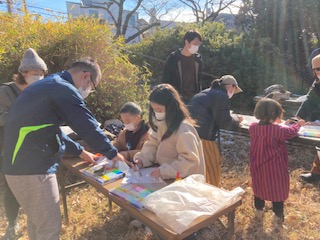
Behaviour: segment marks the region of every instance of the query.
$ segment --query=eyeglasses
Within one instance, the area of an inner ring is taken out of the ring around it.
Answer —
[[[314,68],[315,71],[320,71],[320,67],[318,68]]]
[[[91,72],[87,71],[82,71],[85,72],[89,72],[90,74],[90,79],[93,86],[95,92],[97,90],[91,75]]]

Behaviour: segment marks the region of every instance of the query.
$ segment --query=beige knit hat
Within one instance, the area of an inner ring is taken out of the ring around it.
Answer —
[[[28,49],[27,49],[21,62],[18,70],[20,71],[18,72],[24,72],[32,70],[41,70],[45,72],[47,72],[47,67],[44,61],[38,55],[35,51],[34,49],[30,48]]]

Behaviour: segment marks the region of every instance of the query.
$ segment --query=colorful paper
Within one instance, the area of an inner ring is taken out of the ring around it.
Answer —
[[[315,126],[309,125],[311,126],[304,126],[300,128],[299,135],[302,136],[309,137],[320,138],[320,126]]]
[[[127,202],[133,206],[139,209],[145,208],[144,207],[143,202],[144,198],[153,192],[155,191],[141,184],[132,183],[128,183],[120,186],[111,190],[110,189],[110,193],[118,197]]]
[[[125,173],[116,168],[107,168],[103,165],[95,165],[85,169],[82,173],[83,174],[97,181],[98,183],[103,184],[109,183],[117,180],[124,177]]]

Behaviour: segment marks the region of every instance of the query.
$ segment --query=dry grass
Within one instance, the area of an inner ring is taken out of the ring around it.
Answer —
[[[319,232],[319,217],[320,199],[319,184],[308,184],[300,182],[298,175],[304,171],[308,171],[315,156],[315,151],[313,147],[299,146],[288,146],[289,154],[291,181],[289,198],[285,203],[285,226],[281,231],[275,230],[272,225],[272,213],[271,204],[267,203],[266,210],[262,221],[257,221],[254,217],[254,211],[252,205],[252,201],[253,195],[251,187],[251,182],[248,163],[249,141],[248,137],[224,135],[222,147],[223,162],[222,187],[230,190],[240,185],[246,192],[243,198],[243,204],[236,210],[235,229],[235,239],[320,239]],[[139,229],[129,227],[131,217],[117,206],[113,206],[113,210],[110,214],[108,211],[108,202],[104,196],[88,185],[85,185],[71,190],[68,194],[68,200],[70,224],[68,226],[64,225],[61,237],[62,240],[82,239],[99,240],[103,239],[114,240],[151,240],[158,239],[149,232]],[[201,240],[220,239],[224,239],[226,234],[219,222],[201,230],[197,239]],[[21,228],[21,235],[20,239],[27,239],[26,234],[26,218],[24,214],[20,214],[19,221]],[[0,235],[3,235],[6,227],[6,222],[4,218],[3,209],[1,204],[0,213]],[[68,176],[68,181],[73,182],[76,180],[73,176]]]

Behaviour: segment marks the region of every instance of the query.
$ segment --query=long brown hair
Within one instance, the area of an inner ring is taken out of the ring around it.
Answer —
[[[166,111],[165,114],[165,121],[168,129],[162,137],[162,141],[171,136],[175,132],[177,131],[182,121],[186,119],[190,124],[195,125],[195,120],[192,119],[186,106],[180,97],[179,93],[169,84],[158,84],[153,90],[150,95],[149,100],[160,105],[165,106]],[[151,106],[150,105],[149,114],[149,123],[151,127],[155,131],[157,131],[157,127],[155,125],[153,121],[155,114]]]

